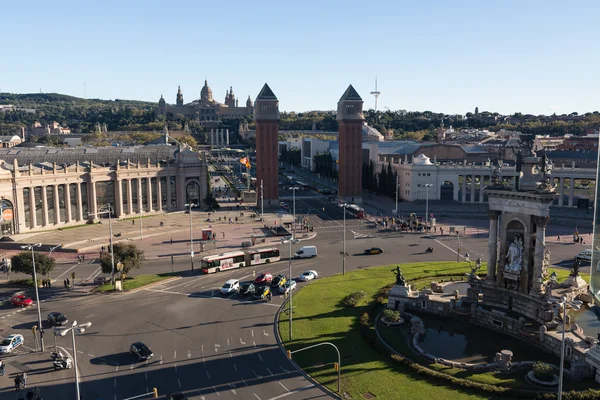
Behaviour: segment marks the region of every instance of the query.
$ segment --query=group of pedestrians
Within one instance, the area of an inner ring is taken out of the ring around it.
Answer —
[[[52,286],[52,281],[49,279],[46,279],[42,280],[42,286],[45,288],[51,288]]]

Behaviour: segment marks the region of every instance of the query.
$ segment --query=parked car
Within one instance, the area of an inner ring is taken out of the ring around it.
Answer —
[[[271,293],[270,288],[269,286],[258,286],[254,295],[254,298],[259,300],[266,299],[269,294]]]
[[[251,295],[255,293],[256,291],[256,286],[251,282],[244,282],[240,287],[239,293],[242,295]]]
[[[223,295],[225,295],[233,293],[239,291],[240,287],[239,281],[235,279],[231,279],[227,281],[226,281],[220,290]]]
[[[27,306],[31,306],[33,304],[33,300],[30,298],[22,294],[20,294],[12,297],[11,302],[13,305],[23,307]]]
[[[285,275],[281,274],[273,278],[271,282],[271,287],[273,287],[275,288],[282,285],[287,281],[287,277]]]
[[[279,292],[283,294],[289,292],[291,288],[291,290],[295,290],[297,285],[296,281],[292,280],[286,282],[284,282],[286,283],[280,286],[279,287]]]
[[[51,327],[57,326],[61,326],[65,325],[68,321],[68,319],[63,313],[59,312],[52,312],[48,314],[47,319],[48,322]]]
[[[262,273],[258,275],[255,279],[254,283],[257,284],[267,284],[271,282],[273,278],[272,274],[267,272],[268,273]]]
[[[308,270],[301,274],[297,279],[301,281],[307,281],[318,278],[318,274],[316,271],[312,270]]]
[[[374,247],[372,248],[366,249],[364,252],[365,255],[381,254],[383,253],[383,249],[382,248]]]
[[[152,358],[153,357],[153,353],[152,352],[148,346],[141,342],[136,342],[130,345],[130,355],[135,356],[137,357],[139,361],[148,360]]]
[[[20,334],[12,334],[3,339],[0,343],[0,354],[6,354],[10,353],[19,346],[24,344],[24,337]]]

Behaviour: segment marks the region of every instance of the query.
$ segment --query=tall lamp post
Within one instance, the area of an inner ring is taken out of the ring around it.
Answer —
[[[561,400],[562,398],[563,378],[564,370],[565,344],[565,327],[567,315],[567,306],[576,310],[580,309],[583,304],[583,302],[579,300],[574,300],[570,302],[567,301],[566,297],[563,296],[557,304],[559,308],[558,310],[559,316],[562,314],[561,321],[562,319],[562,329],[561,348],[561,352],[559,374],[559,379],[558,394],[557,399]]]
[[[72,334],[73,360],[74,364],[76,387],[76,400],[80,400],[79,374],[78,370],[77,359],[77,354],[75,338],[75,331],[80,334],[83,334],[87,328],[89,328],[92,324],[91,322],[87,322],[82,324],[77,324],[77,321],[73,321],[71,328],[61,327],[55,327],[55,335],[63,337],[70,331]]]
[[[289,190],[292,190],[293,194],[293,221],[294,221],[292,233],[292,237],[293,239],[295,235],[296,223],[296,217],[295,200],[295,196],[296,190],[300,189],[297,187],[290,187]]]
[[[395,200],[395,215],[397,218],[398,214],[398,206],[399,188],[399,176],[397,175],[396,179],[396,183]]]
[[[429,188],[433,186],[432,184],[426,184],[422,185],[426,188],[426,205],[425,222],[426,232],[430,231],[429,230],[428,219],[429,212],[428,214],[428,207],[429,195],[428,197]]]
[[[193,235],[192,214],[192,207],[194,207],[198,205],[194,203],[188,203],[184,206],[188,207],[189,211],[190,221],[190,251],[191,269],[193,272],[194,268],[194,258],[193,239]]]
[[[50,248],[49,253],[49,257],[51,257],[52,253],[57,249],[63,246],[61,245],[63,244],[59,244],[59,245],[54,246]],[[51,275],[51,271],[49,271],[49,276],[51,281],[52,280]]]
[[[31,250],[34,285],[36,298],[36,302],[38,317],[38,328],[40,339],[40,347],[42,352],[44,351],[43,330],[41,314],[37,277],[35,262],[34,247],[40,247],[43,245],[40,243],[36,244],[32,244],[23,246],[20,246],[24,249]]]
[[[112,218],[111,219],[112,213],[112,208],[110,203],[100,206],[100,210],[105,209],[96,213],[96,215],[108,214],[109,224],[109,242],[111,257],[112,280],[113,288],[115,287],[115,270],[113,241]]]
[[[345,262],[347,253],[346,252],[346,213],[348,204],[344,203],[343,205],[342,203],[343,213],[343,250],[341,254],[342,254],[342,272],[344,276],[345,274]]]
[[[289,260],[288,264],[289,272],[288,270],[289,276],[289,280],[290,284],[289,291],[289,300],[288,304],[289,320],[289,337],[292,341],[292,308],[293,310],[292,303],[292,287],[291,283],[292,277],[292,245],[298,242],[292,235],[289,240],[284,240],[283,243],[289,244]]]
[[[140,220],[139,226],[140,224],[140,239],[143,240],[143,220],[142,216],[143,212],[143,205],[141,205],[140,209],[139,222]]]

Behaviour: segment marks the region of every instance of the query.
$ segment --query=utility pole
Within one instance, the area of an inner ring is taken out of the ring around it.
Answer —
[[[264,216],[264,192],[263,179],[261,179],[261,221],[263,220]]]

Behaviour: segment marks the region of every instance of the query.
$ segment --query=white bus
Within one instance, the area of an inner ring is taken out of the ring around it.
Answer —
[[[276,248],[266,248],[254,250],[227,252],[216,255],[204,257],[201,262],[201,268],[204,273],[213,273],[248,266],[262,264],[266,264],[280,260],[280,251]]]

